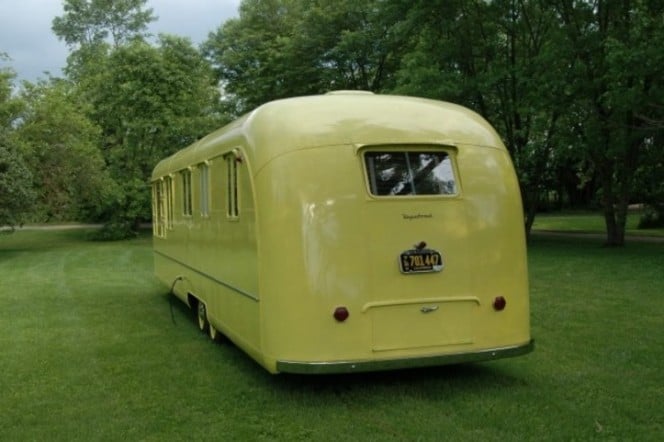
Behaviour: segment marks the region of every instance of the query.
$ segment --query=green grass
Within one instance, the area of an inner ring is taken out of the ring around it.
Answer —
[[[542,230],[547,231],[575,232],[580,233],[606,233],[606,228],[604,218],[602,213],[577,212],[579,213],[554,213],[538,214],[535,219],[533,226],[534,231]],[[664,237],[664,228],[638,229],[639,220],[642,212],[636,211],[628,213],[626,229],[627,236],[649,236]]]
[[[23,231],[0,237],[0,439],[9,441],[170,440],[361,440],[386,441],[491,440],[660,440],[664,431],[664,334],[662,329],[664,314],[664,244],[631,243],[624,249],[602,248],[600,240],[533,238],[529,253],[533,335],[537,343],[535,352],[524,357],[471,365],[339,376],[309,377],[268,374],[230,343],[214,344],[200,333],[180,303],[173,304],[174,325],[166,289],[153,280],[149,237],[114,243],[89,242],[85,230]]]

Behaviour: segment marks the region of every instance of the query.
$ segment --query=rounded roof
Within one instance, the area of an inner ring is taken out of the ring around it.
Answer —
[[[420,98],[389,95],[379,95],[358,91],[337,91],[326,95],[308,96],[278,100],[267,103],[159,163],[155,169],[153,177],[184,168],[214,157],[231,148],[242,146],[255,173],[274,158],[293,151],[314,147],[341,145],[436,144],[457,146],[462,144],[505,149],[500,138],[484,118],[464,107],[450,103]]]

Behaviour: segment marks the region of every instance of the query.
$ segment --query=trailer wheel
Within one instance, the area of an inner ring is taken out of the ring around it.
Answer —
[[[204,303],[199,301],[197,304],[197,313],[198,325],[200,330],[205,333],[208,331],[209,325],[207,318],[206,308]]]
[[[218,330],[217,330],[210,322],[208,326],[209,334],[209,335],[212,341],[215,342],[219,341],[220,337],[220,334]]]

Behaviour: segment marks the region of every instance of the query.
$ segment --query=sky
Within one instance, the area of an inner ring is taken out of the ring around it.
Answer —
[[[0,60],[0,68],[11,67],[17,74],[16,83],[25,80],[33,82],[40,78],[47,79],[46,71],[53,76],[62,76],[62,69],[66,64],[68,49],[64,42],[57,39],[51,28],[53,18],[63,15],[63,0],[0,0],[0,53],[7,53],[12,60],[6,61]],[[210,32],[216,31],[221,24],[230,18],[236,17],[240,0],[148,0],[147,5],[158,18],[149,27],[150,34],[166,33],[190,38],[196,46],[206,40]]]

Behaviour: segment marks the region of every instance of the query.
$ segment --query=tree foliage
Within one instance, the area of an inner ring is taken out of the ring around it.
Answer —
[[[31,212],[34,199],[34,195],[31,184],[31,175],[29,170],[19,153],[9,145],[6,134],[0,132],[0,227],[7,226],[12,229],[16,226],[22,225]]]
[[[135,40],[144,40],[147,36],[147,25],[156,19],[151,8],[144,9],[148,0],[64,0],[64,14],[52,20],[52,30],[59,39],[65,41],[71,50],[65,71],[71,81],[84,81],[89,76],[99,71],[102,60],[107,57],[111,48],[116,48]]]
[[[23,109],[23,102],[18,98],[13,97],[12,93],[14,73],[8,69],[0,69],[0,227],[7,226],[12,229],[16,226],[22,224],[31,213],[34,200],[34,195],[31,184],[31,174],[18,148],[14,131],[14,127]],[[6,55],[0,53],[0,59],[8,59]]]
[[[210,36],[204,47],[227,94],[231,111],[240,114],[267,101],[292,96],[320,93],[335,89],[359,89],[375,91],[388,90],[399,61],[399,51],[404,40],[401,23],[398,19],[408,7],[380,0],[351,1],[316,0],[312,1],[292,0],[245,0],[240,5],[239,18],[229,20]]]
[[[146,0],[66,0],[65,14],[53,21],[53,31],[72,47],[66,72],[77,88],[76,97],[84,103],[86,116],[99,130],[97,148],[103,161],[103,168],[110,175],[110,184],[106,184],[100,216],[108,222],[108,228],[103,234],[112,237],[128,236],[143,221],[149,220],[150,214],[149,180],[151,171],[160,159],[189,144],[218,125],[222,117],[218,106],[219,94],[210,65],[187,39],[171,36],[160,36],[155,46],[144,39],[147,24],[154,19],[151,9],[145,9]]]
[[[310,57],[297,51],[294,44],[296,19],[300,14],[295,6],[297,2],[290,0],[250,0],[241,3],[239,11],[240,18],[228,20],[215,33],[210,35],[204,46],[206,54],[213,62],[218,77],[227,95],[229,110],[235,114],[240,114],[265,102],[265,98],[276,99],[314,91],[319,80],[315,68],[307,63]]]
[[[298,42],[303,52],[311,54],[315,58],[314,66],[323,73],[325,81],[322,86],[327,89],[358,89],[378,92],[391,89],[394,85],[393,76],[398,67],[400,56],[407,42],[406,23],[400,20],[410,7],[407,2],[375,0],[359,1],[347,0],[340,1],[319,0],[312,2],[302,2],[304,11],[298,33],[299,38]]]
[[[517,168],[529,230],[537,210],[554,193],[566,193],[569,200],[595,196],[604,210],[607,228],[607,245],[623,245],[627,206],[634,195],[646,200],[656,199],[661,177],[650,164],[661,164],[664,103],[662,84],[663,58],[664,6],[660,0],[421,0],[417,1],[389,0],[338,1],[316,0],[246,0],[241,3],[240,17],[223,24],[207,43],[207,52],[237,108],[244,110],[275,98],[346,88],[402,93],[452,101],[467,105],[489,119],[501,134]]]
[[[158,48],[137,40],[112,50],[107,58],[102,60],[102,68],[85,80],[85,92],[91,101],[92,108],[91,117],[102,130],[102,151],[112,176],[120,188],[120,198],[114,200],[107,210],[114,223],[134,227],[141,221],[150,220],[150,196],[148,183],[152,169],[160,159],[193,142],[219,124],[220,115],[217,108],[219,94],[209,65],[187,39],[170,36],[161,36]]]
[[[649,122],[661,118],[664,99],[663,81],[661,73],[664,68],[664,57],[661,50],[664,44],[664,3],[657,1],[625,0],[621,2],[602,0],[580,2],[568,0],[555,1],[555,8],[561,19],[561,25],[567,39],[568,59],[577,69],[572,81],[574,104],[583,109],[577,129],[585,142],[581,147],[582,156],[595,171],[600,185],[599,194],[606,222],[608,245],[623,245],[628,205],[632,195],[638,192],[638,172],[644,172],[644,160],[648,151],[654,149],[660,154],[649,160],[662,162],[661,129]]]
[[[87,117],[88,109],[76,95],[72,85],[66,82],[54,80],[50,82],[41,82],[35,85],[27,84],[22,94],[26,107],[16,134],[19,139],[23,156],[33,173],[33,185],[37,194],[37,204],[32,218],[42,221],[79,219],[84,220],[96,220],[101,213],[104,202],[103,196],[110,189],[111,183],[99,149],[100,129]]]
[[[530,230],[540,198],[551,181],[550,167],[561,120],[566,108],[564,82],[566,78],[566,70],[555,43],[558,37],[555,14],[537,1],[498,0],[490,2],[475,0],[420,2],[411,9],[408,19],[412,23],[414,47],[405,55],[399,73],[396,91],[458,102],[476,110],[490,121],[504,137],[505,143],[517,168],[526,211],[526,229]]]
[[[664,76],[664,2],[656,0],[242,0],[238,17],[220,24],[199,51],[186,39],[165,35],[152,44],[146,40],[147,23],[155,19],[145,0],[64,0],[64,14],[53,21],[53,31],[71,47],[66,83],[54,81],[28,86],[20,97],[12,97],[11,74],[0,72],[0,136],[3,161],[36,184],[39,213],[55,217],[97,216],[123,227],[149,218],[148,175],[158,160],[193,141],[227,119],[222,109],[235,116],[270,100],[338,89],[357,89],[428,97],[464,104],[486,117],[503,137],[519,175],[528,230],[537,211],[554,197],[569,204],[598,204],[604,209],[608,245],[623,245],[627,207],[632,202],[648,203],[651,219],[664,219]],[[93,204],[93,195],[101,195],[102,204]],[[226,107],[219,107],[220,90]],[[89,175],[76,170],[88,167]]]
[[[64,0],[64,15],[53,19],[52,31],[69,46],[73,48],[78,48],[98,44],[110,39],[115,46],[121,45],[137,37],[145,37],[147,25],[155,19],[152,8],[143,9],[148,0]]]

